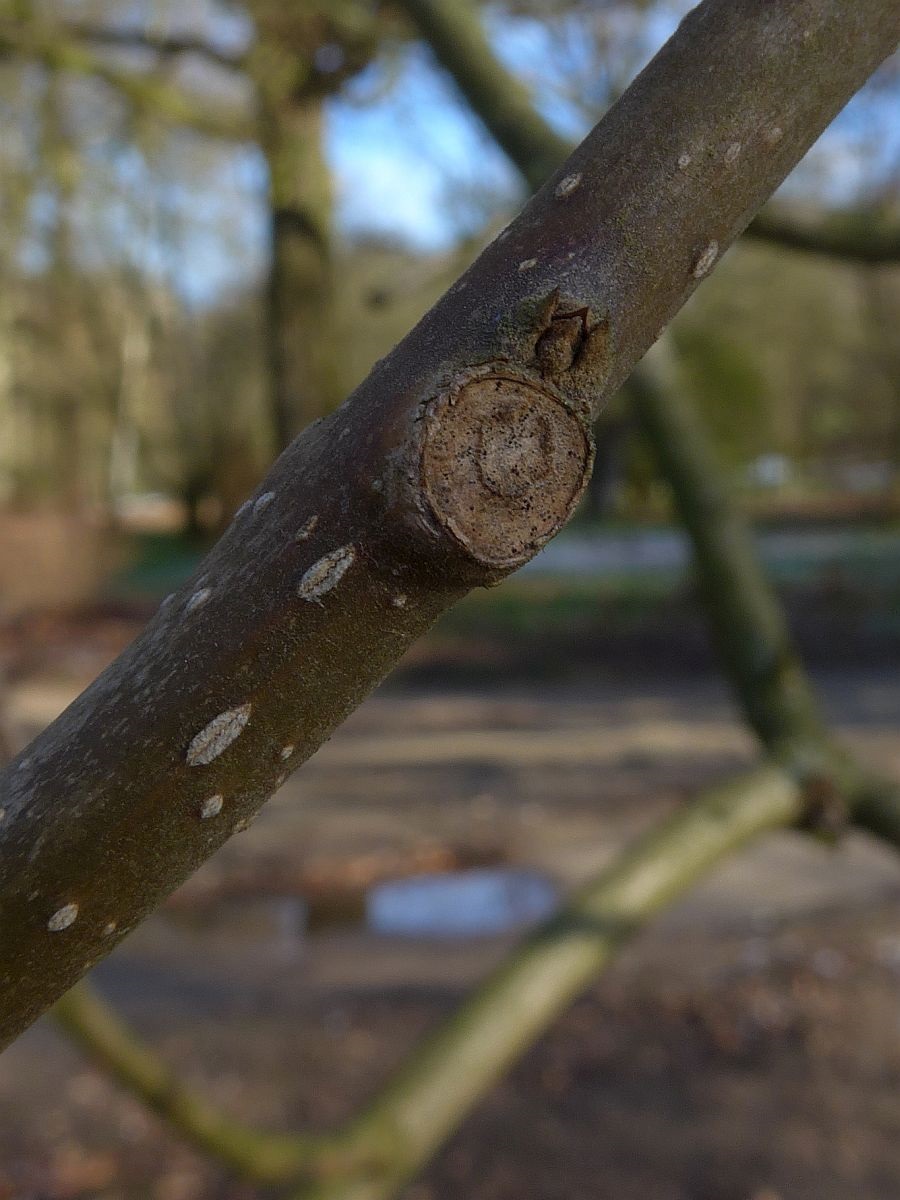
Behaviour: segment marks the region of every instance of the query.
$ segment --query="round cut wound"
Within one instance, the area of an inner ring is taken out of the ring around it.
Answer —
[[[429,412],[422,461],[425,493],[437,521],[481,564],[498,567],[516,566],[533,556],[568,518],[583,490],[590,463],[590,443],[581,423],[558,399],[529,382],[500,375],[478,377],[433,401]]]

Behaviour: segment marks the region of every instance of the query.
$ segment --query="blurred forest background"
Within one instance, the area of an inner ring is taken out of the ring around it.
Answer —
[[[498,231],[526,195],[523,183],[395,6],[354,0],[237,3],[8,1],[0,29],[2,243],[0,489],[11,569],[3,568],[4,605],[40,586],[17,549],[52,542],[69,567],[44,577],[42,600],[96,596],[112,531],[210,536],[222,528],[275,453],[306,423],[334,407]],[[767,520],[891,520],[896,513],[900,454],[900,273],[889,266],[789,251],[755,240],[739,245],[675,326],[683,374],[736,484]],[[686,3],[554,1],[485,5],[484,19],[496,53],[528,85],[543,116],[565,138],[581,137],[672,30]],[[793,222],[855,229],[863,246],[900,219],[900,78],[889,65],[840,117],[775,200]],[[601,423],[599,470],[583,516],[644,525],[669,520],[667,497],[621,403]]]
[[[0,0],[0,636],[11,743],[37,731],[132,637],[159,599],[181,583],[293,434],[336,406],[503,227],[529,190],[408,20],[404,3],[354,0]],[[599,422],[596,477],[573,526],[515,578],[466,600],[403,663],[397,676],[275,800],[246,837],[233,841],[98,971],[102,985],[162,1052],[243,1119],[289,1128],[328,1125],[346,1114],[505,949],[510,936],[686,794],[752,756],[715,669],[691,574],[689,547],[623,390]],[[658,1200],[889,1200],[900,1170],[895,981],[900,970],[899,873],[888,855],[854,840],[834,854],[783,834],[702,891],[575,1009],[455,1140],[409,1197]],[[900,766],[900,69],[892,60],[848,106],[774,198],[768,214],[790,237],[741,239],[672,325],[680,385],[698,407],[735,492],[756,523],[761,550],[840,732],[875,761]],[[118,1093],[42,1022],[0,1062],[0,1197],[248,1196]],[[503,0],[471,6],[497,54],[561,138],[579,140],[676,27],[688,0]],[[446,929],[421,893],[373,901],[373,887],[430,871],[458,877],[488,867],[519,872],[496,915],[489,891],[448,895],[459,925]]]

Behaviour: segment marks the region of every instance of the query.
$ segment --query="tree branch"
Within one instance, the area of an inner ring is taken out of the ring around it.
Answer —
[[[732,498],[708,436],[680,387],[669,338],[663,338],[648,354],[627,385],[642,429],[674,494],[677,510],[690,536],[708,616],[721,659],[741,701],[747,720],[765,747],[777,754],[786,743],[815,744],[827,742],[828,734],[808,678],[791,639],[783,611],[762,566],[745,519]]]
[[[530,935],[474,994],[413,1053],[390,1084],[359,1117],[336,1134],[304,1138],[263,1134],[241,1127],[183,1089],[150,1049],[144,1046],[84,983],[57,1003],[53,1013],[82,1048],[187,1139],[240,1174],[260,1183],[299,1181],[296,1200],[386,1200],[417,1171],[514,1060],[544,1031],[587,983],[607,965],[622,943],[726,856],[763,832],[798,822],[807,803],[801,786],[776,766],[762,767],[705,792],[661,826],[647,834],[576,894],[555,917]]]
[[[244,1127],[183,1086],[175,1073],[169,1070],[155,1052],[142,1042],[85,981],[68,992],[54,1007],[53,1015],[65,1033],[105,1070],[152,1111],[168,1122],[183,1138],[239,1176],[267,1185],[298,1178],[312,1157],[325,1158],[329,1149],[327,1140],[263,1133]]]
[[[879,225],[871,220],[857,219],[819,218],[813,224],[798,217],[789,217],[784,210],[767,208],[754,218],[746,232],[746,236],[792,250],[874,265],[900,262],[900,226]]]
[[[773,766],[763,768],[708,791],[658,829],[651,832],[579,892],[554,919],[531,935],[472,997],[415,1052],[388,1088],[341,1135],[301,1141],[253,1133],[236,1126],[181,1090],[157,1061],[84,986],[73,990],[54,1010],[68,1032],[123,1083],[200,1147],[256,1181],[282,1182],[294,1175],[324,1177],[325,1183],[303,1183],[297,1196],[374,1200],[391,1195],[416,1171],[516,1057],[531,1043],[641,925],[725,856],[764,831],[795,823],[804,813],[803,791],[788,775]]]
[[[773,767],[766,766],[701,795],[695,802],[639,841],[630,851],[577,894],[554,921],[536,931],[416,1053],[356,1124],[354,1138],[380,1152],[385,1165],[380,1173],[369,1170],[297,1192],[295,1200],[388,1200],[428,1159],[480,1097],[610,960],[619,947],[659,910],[669,904],[720,859],[763,832],[796,823],[805,809],[802,791],[788,775]]]
[[[779,0],[704,0],[548,185],[333,416],[307,430],[277,461],[265,482],[186,587],[164,606],[133,645],[0,776],[0,850],[5,872],[0,895],[0,1041],[7,1042],[66,990],[260,807],[284,776],[318,747],[440,613],[474,586],[494,582],[532,556],[568,519],[588,475],[590,411],[612,393],[772,190],[898,40],[900,11],[885,0]],[[689,174],[677,165],[682,150],[701,145],[722,149],[700,156]],[[734,140],[743,148],[735,161],[724,154]]]
[[[85,23],[67,21],[59,26],[60,33],[68,39],[101,47],[146,50],[162,57],[176,57],[182,55],[193,55],[204,59],[213,65],[229,70],[240,70],[244,68],[248,56],[246,52],[231,53],[217,48],[204,38],[185,35],[165,35],[139,29],[120,29],[91,25]]]
[[[181,125],[208,136],[238,140],[250,140],[256,136],[255,121],[246,113],[215,108],[190,95],[182,88],[144,72],[117,66],[107,56],[73,40],[61,37],[59,31],[45,25],[0,22],[0,56],[14,55],[40,62],[49,69],[96,78],[116,89],[138,110],[172,124]]]
[[[479,13],[469,0],[400,0],[400,5],[456,85],[466,102],[524,177],[532,191],[537,191],[568,157],[574,145],[553,129],[536,110],[534,97],[524,83],[504,66],[494,53],[482,26]]]
[[[661,340],[634,373],[629,385],[641,425],[673,490],[677,508],[691,538],[713,634],[724,665],[749,722],[768,752],[790,761],[808,776],[827,778],[862,825],[900,845],[900,787],[887,780],[873,780],[831,742],[809,681],[794,647],[782,609],[760,563],[747,522],[731,498],[709,439],[680,389],[666,339]],[[520,132],[513,128],[523,105],[520,85],[495,58],[473,10],[441,0],[401,0],[474,109],[531,185],[541,182],[547,161],[560,153],[560,139],[532,108]],[[764,218],[766,227],[799,245],[806,235]],[[868,251],[886,255],[890,248],[888,236],[868,244]],[[694,170],[694,157],[687,150],[678,156],[679,170]],[[852,229],[834,230],[840,245],[849,252]],[[731,147],[744,148],[737,141],[730,144],[724,158],[737,161]]]
[[[730,493],[705,431],[680,387],[666,337],[652,349],[628,383],[642,428],[674,493],[678,511],[690,535],[708,617],[723,665],[749,722],[765,748],[820,790],[821,818],[826,824],[839,815],[900,847],[900,784],[874,776],[834,743],[826,727],[810,682],[795,648],[780,603],[760,563],[750,527]]]
[[[534,191],[538,189],[569,155],[573,146],[540,115],[526,86],[497,59],[470,0],[400,0],[400,5],[458,87],[461,94]],[[749,223],[744,235],[788,248],[874,264],[900,261],[900,227],[870,230],[859,225],[827,219],[814,224],[797,221],[783,212],[761,212]],[[709,151],[705,143],[676,150],[680,168],[688,174],[697,170],[697,158]],[[736,137],[720,147],[721,153],[740,155],[742,145]],[[777,143],[780,126],[773,122],[767,135]]]

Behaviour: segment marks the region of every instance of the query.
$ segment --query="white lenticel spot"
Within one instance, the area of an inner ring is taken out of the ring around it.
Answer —
[[[394,596],[391,602],[394,607],[399,608],[405,607],[407,603],[407,596],[401,593]]]
[[[530,258],[519,262],[518,269],[520,272],[532,269],[537,265],[537,258]]]
[[[205,587],[195,592],[188,601],[185,607],[186,612],[192,612],[206,603],[212,593],[211,588]]]
[[[275,784],[276,788],[280,788],[286,781],[288,776],[287,773],[281,773],[276,779]]]
[[[685,151],[678,155],[677,164],[680,170],[684,170],[689,166],[692,160],[691,155]]]
[[[781,140],[783,136],[783,131],[782,127],[776,124],[769,129],[766,134],[766,139],[770,144],[774,144]]]
[[[741,151],[741,144],[738,140],[730,144],[726,150],[724,157],[726,163],[731,164],[737,159]]]
[[[272,491],[267,491],[259,496],[253,503],[253,508],[255,513],[259,513],[268,507],[275,498],[275,493]]]
[[[70,927],[75,921],[78,915],[79,907],[77,903],[73,902],[65,905],[54,913],[49,919],[47,923],[48,930],[55,932],[60,932]]]
[[[583,176],[579,171],[568,175],[563,178],[556,187],[555,194],[558,198],[563,198],[572,194],[580,186]]]
[[[692,269],[693,276],[698,279],[703,277],[712,267],[718,255],[719,247],[717,240],[712,240],[698,258],[695,263]]]
[[[298,597],[308,601],[315,601],[335,587],[351,567],[356,557],[356,550],[351,544],[338,548],[323,556],[304,573],[298,585]]]
[[[224,797],[220,794],[216,794],[207,798],[201,803],[199,811],[200,818],[204,820],[212,818],[218,815],[222,810],[224,802]]]
[[[287,744],[280,751],[280,757],[282,760],[286,760],[290,758],[294,752],[294,744]]]
[[[247,703],[219,714],[193,738],[187,750],[186,759],[189,766],[207,765],[219,756],[243,731],[249,719],[251,711],[251,704]]]
[[[305,540],[310,536],[317,526],[319,522],[319,516],[316,513],[308,518],[306,522],[298,529],[294,539],[299,542]]]
[[[102,933],[103,937],[108,937],[115,933],[118,927],[117,922],[113,920],[108,922],[103,928]]]

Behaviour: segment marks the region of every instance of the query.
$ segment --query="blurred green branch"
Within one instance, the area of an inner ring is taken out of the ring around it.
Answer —
[[[767,751],[819,791],[818,826],[851,821],[900,847],[900,783],[879,778],[862,767],[831,739],[809,680],[788,629],[784,611],[760,561],[749,524],[733,498],[705,429],[680,386],[669,337],[663,337],[633,374],[628,385],[640,425],[673,492],[678,512],[691,538],[706,611],[720,658],[751,727]]]
[[[497,58],[471,0],[397,0],[401,8],[458,87],[461,94],[534,191],[540,188],[570,154],[574,146],[541,116],[526,85]],[[814,222],[790,216],[784,209],[763,210],[753,218],[743,235],[787,248],[863,262],[880,263],[900,261],[900,225],[879,226],[864,220],[821,219]]]
[[[643,434],[650,444],[674,496],[677,513],[690,536],[705,606],[722,662],[743,703],[746,718],[764,746],[777,755],[786,743],[823,744],[827,738],[826,728],[805,671],[790,636],[784,612],[768,580],[742,513],[734,500],[705,428],[686,396],[677,375],[677,360],[669,337],[664,336],[645,357],[627,387]]]
[[[745,236],[790,250],[810,253],[870,265],[900,263],[900,226],[894,221],[877,219],[875,215],[866,213],[857,214],[843,213],[811,220],[795,215],[776,205],[769,205],[755,217],[745,232]]]
[[[182,1087],[175,1077],[86,984],[77,985],[52,1010],[65,1031],[94,1059],[188,1140],[239,1174],[259,1183],[294,1182],[297,1200],[387,1200],[422,1165],[504,1070],[544,1031],[571,1000],[608,964],[619,947],[658,911],[678,897],[722,859],[762,833],[799,822],[808,806],[802,785],[776,765],[766,765],[706,791],[660,826],[652,830],[579,890],[555,917],[532,933],[463,1005],[412,1053],[397,1074],[358,1117],[334,1135],[292,1137],[259,1133],[240,1126]]]
[[[248,1177],[260,1183],[274,1183],[297,1177],[314,1151],[321,1151],[319,1144],[286,1135],[260,1134],[239,1124],[182,1085],[176,1074],[124,1024],[112,1008],[86,983],[81,983],[64,996],[51,1011],[66,1034],[151,1110],[170,1123],[182,1137],[238,1175]]]
[[[31,21],[0,21],[0,58],[11,57],[39,62],[49,69],[98,79],[115,89],[139,112],[216,138],[250,140],[257,136],[256,123],[252,115],[237,108],[213,106],[154,73],[117,65],[102,49],[96,50],[67,35],[63,28],[36,19]]]
[[[100,47],[124,49],[143,49],[162,57],[172,58],[181,55],[194,55],[218,67],[229,70],[242,70],[246,65],[249,54],[244,51],[233,53],[219,49],[203,38],[186,35],[164,35],[141,29],[119,29],[73,21],[66,21],[59,25],[60,32],[70,39]]]

